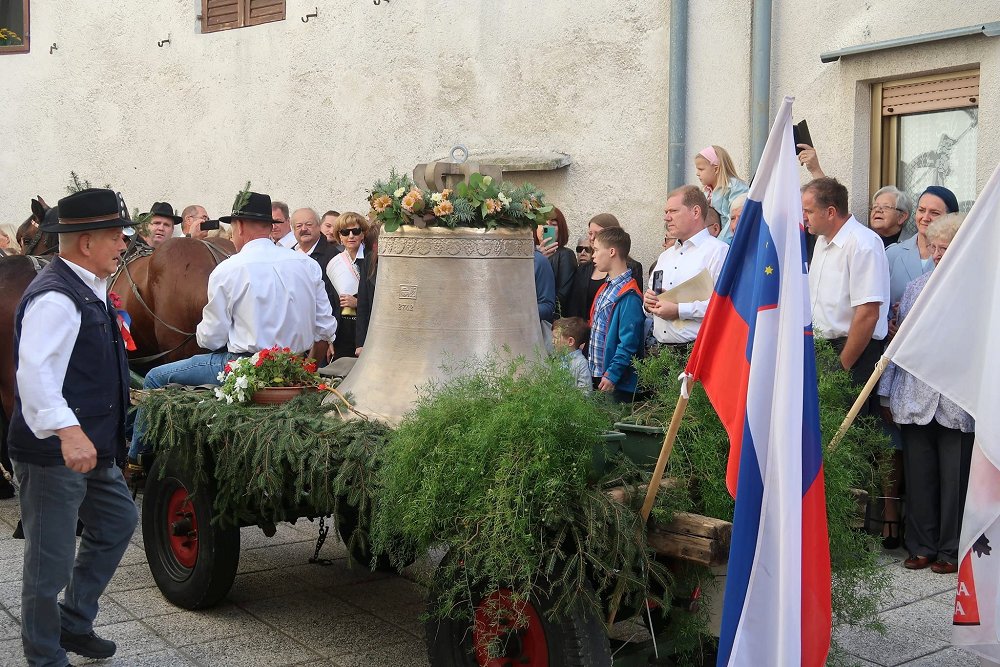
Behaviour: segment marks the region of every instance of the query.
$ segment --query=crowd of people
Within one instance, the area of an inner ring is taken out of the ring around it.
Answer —
[[[128,375],[119,327],[107,300],[108,280],[117,268],[132,225],[120,196],[110,190],[90,189],[65,197],[41,230],[59,233],[60,254],[29,287],[17,311],[16,340],[32,340],[31,354],[18,352],[18,394],[10,427],[10,452],[20,492],[26,546],[22,601],[22,637],[29,664],[65,665],[67,650],[91,658],[110,657],[116,646],[93,632],[98,598],[111,577],[135,527],[136,513],[116,461],[125,435]],[[632,239],[612,213],[594,215],[572,249],[566,216],[555,207],[548,224],[536,228],[534,270],[540,327],[551,349],[564,360],[582,391],[600,391],[623,403],[639,397],[634,360],[670,348],[686,355],[695,341],[746,202],[748,189],[722,146],[708,146],[693,158],[700,185],[684,185],[666,195],[662,251],[647,275],[632,257]],[[146,389],[169,384],[219,384],[228,362],[277,345],[322,360],[359,356],[363,352],[377,287],[378,229],[364,214],[289,207],[263,193],[241,192],[231,214],[213,222],[202,205],[190,205],[178,215],[167,201],[153,204],[144,222],[141,242],[154,249],[176,235],[202,240],[212,235],[230,238],[237,252],[213,270],[196,342],[209,353],[156,367],[145,378]],[[815,150],[805,146],[798,159],[814,178],[802,188],[803,222],[810,236],[808,276],[815,336],[829,340],[858,386],[865,382],[963,221],[955,195],[942,186],[930,186],[915,199],[891,185],[876,192],[865,225],[849,213],[847,188],[821,172]],[[969,470],[974,422],[968,414],[903,370],[890,366],[866,412],[881,416],[894,448],[884,511],[884,543],[888,548],[900,544],[900,485],[906,479],[905,567],[947,573],[956,571],[958,539]],[[141,412],[136,421],[127,458],[139,467],[147,447]],[[77,514],[85,523],[79,555],[74,544]],[[916,235],[901,239],[904,225],[915,214]]]

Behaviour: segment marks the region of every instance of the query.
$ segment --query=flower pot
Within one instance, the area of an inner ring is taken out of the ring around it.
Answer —
[[[305,391],[315,391],[315,387],[293,386],[291,387],[266,387],[259,390],[255,391],[251,397],[251,401],[256,404],[267,405],[281,404],[293,399]]]
[[[599,479],[607,472],[609,462],[613,460],[621,451],[621,444],[626,439],[623,433],[616,431],[611,431],[601,435],[601,439],[592,446],[592,459],[590,480],[595,481]]]
[[[638,465],[653,470],[661,450],[666,429],[658,426],[644,426],[620,422],[615,422],[614,427],[625,435],[621,443],[622,452],[632,461]]]

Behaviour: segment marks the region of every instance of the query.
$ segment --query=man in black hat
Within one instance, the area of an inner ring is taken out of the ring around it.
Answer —
[[[300,353],[310,353],[317,359],[325,358],[328,344],[334,341],[337,326],[325,288],[319,263],[303,253],[293,252],[274,244],[269,237],[274,223],[270,198],[266,195],[245,191],[237,196],[232,215],[221,217],[220,222],[231,223],[232,237],[237,253],[221,262],[209,276],[208,300],[196,331],[198,346],[214,352],[159,366],[145,376],[144,389],[154,389],[173,383],[188,385],[218,384],[227,362],[239,357],[247,357],[276,345]],[[141,409],[137,414],[129,457],[131,462],[141,464],[140,455],[149,449],[142,441],[145,428]]]
[[[173,207],[168,202],[155,202],[151,207],[148,214],[149,218],[146,224],[147,228],[146,234],[142,238],[148,245],[154,249],[173,236],[174,232],[174,226],[182,222],[182,218],[175,214]]]
[[[59,233],[59,256],[36,276],[25,292],[16,312],[17,388],[8,442],[19,492],[25,543],[21,609],[23,651],[29,665],[68,666],[67,650],[89,658],[108,658],[116,652],[115,643],[98,637],[93,630],[99,598],[116,569],[134,531],[138,514],[115,459],[121,460],[128,398],[128,372],[126,354],[114,312],[107,300],[107,280],[115,271],[126,246],[122,235],[133,233],[122,196],[107,189],[87,189],[59,200],[59,222],[42,226],[42,231]],[[77,555],[75,537],[78,516],[85,525]],[[57,602],[58,594],[65,589],[64,601]]]

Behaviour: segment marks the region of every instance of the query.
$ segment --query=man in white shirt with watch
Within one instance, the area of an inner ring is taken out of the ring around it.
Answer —
[[[188,385],[220,384],[218,377],[230,360],[277,346],[320,359],[325,359],[328,346],[335,340],[337,327],[318,263],[304,253],[288,251],[274,244],[270,237],[273,224],[270,198],[266,195],[244,191],[237,198],[232,215],[220,218],[221,222],[231,223],[236,254],[220,263],[209,276],[208,300],[195,334],[199,346],[212,352],[154,368],[144,379],[144,389],[158,388],[173,383]],[[139,410],[129,453],[130,463],[140,463],[139,456],[150,448],[141,442],[145,427]]]
[[[672,191],[668,196],[664,212],[666,235],[675,239],[660,256],[653,270],[653,277],[661,284],[657,292],[652,284],[644,293],[644,307],[653,319],[652,335],[659,345],[688,346],[695,340],[708,307],[708,299],[697,301],[679,303],[659,298],[660,292],[672,289],[695,277],[703,271],[708,271],[713,284],[719,277],[729,246],[712,236],[706,228],[707,199],[697,186],[687,185]]]
[[[881,355],[883,341],[887,334],[890,293],[889,269],[882,240],[875,232],[860,223],[848,211],[848,190],[834,178],[822,177],[809,182],[802,190],[803,217],[809,233],[817,237],[808,277],[815,337],[830,340],[840,357],[841,366],[850,372],[855,384],[864,384]]]

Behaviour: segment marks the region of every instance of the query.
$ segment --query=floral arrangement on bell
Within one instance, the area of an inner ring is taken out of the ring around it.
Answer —
[[[318,374],[316,361],[294,353],[288,348],[274,347],[256,353],[249,357],[235,359],[227,363],[223,372],[219,373],[218,379],[222,384],[214,390],[216,399],[230,403],[244,403],[251,400],[255,392],[266,388],[277,387],[294,387],[327,389]]]
[[[516,227],[533,227],[545,223],[553,207],[545,202],[543,191],[529,184],[517,186],[507,182],[501,182],[477,172],[470,175],[468,182],[459,183],[454,190],[446,189],[439,193],[417,187],[410,177],[392,170],[389,179],[376,181],[370,192],[369,201],[371,208],[369,219],[382,224],[386,232],[396,231],[401,225],[462,227],[480,227],[491,229],[501,226]]]

